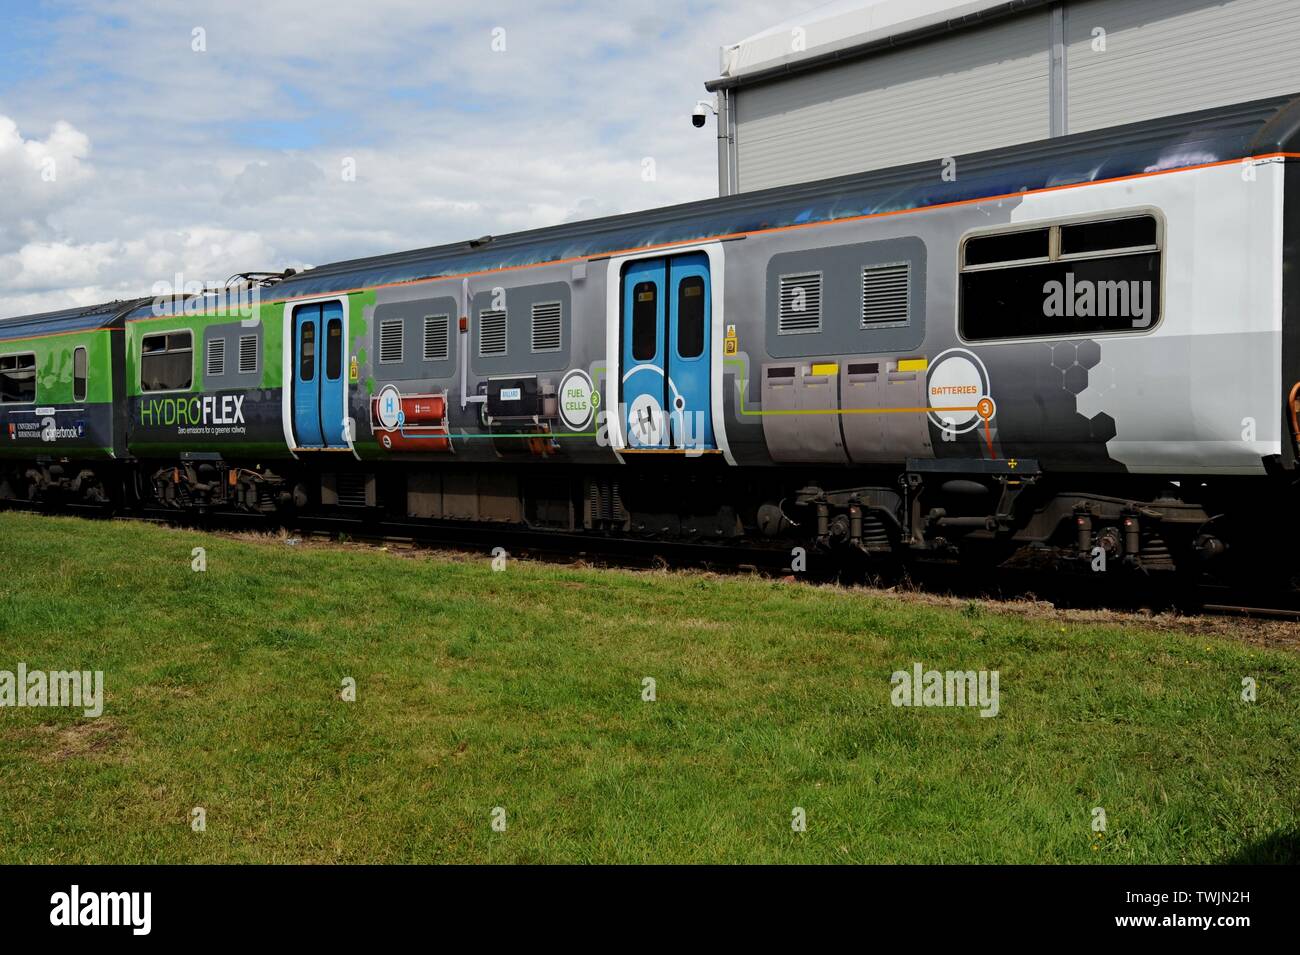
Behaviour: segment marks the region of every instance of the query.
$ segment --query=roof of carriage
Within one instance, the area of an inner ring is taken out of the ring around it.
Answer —
[[[88,306],[71,307],[42,313],[0,319],[0,340],[9,340],[78,331],[96,330],[120,325],[124,315],[150,299],[119,300]]]

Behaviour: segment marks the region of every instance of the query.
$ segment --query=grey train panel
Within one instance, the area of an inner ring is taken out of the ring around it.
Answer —
[[[482,280],[473,285],[471,296],[470,367],[476,376],[501,375],[540,371],[559,371],[568,367],[572,336],[572,301],[568,282],[541,282],[540,269],[518,276],[499,276],[497,281],[486,287]],[[532,308],[535,304],[559,301],[561,306],[561,349],[553,352],[533,352],[531,346]],[[496,310],[496,288],[501,288],[506,314],[506,347],[504,355],[486,355],[481,353],[484,311]]]
[[[766,269],[766,348],[773,357],[786,357],[914,350],[924,339],[926,308],[926,265],[925,244],[915,236],[833,245],[828,244],[827,229],[820,229],[793,241],[816,242],[813,248],[773,255]],[[908,321],[877,327],[862,327],[860,320],[863,302],[862,279],[863,268],[903,262],[911,266]],[[818,333],[781,334],[778,328],[778,299],[781,276],[814,271],[821,274],[821,329]],[[885,231],[879,223],[853,230],[860,233]]]
[[[255,320],[246,325],[241,321],[209,325],[202,332],[202,350],[199,357],[199,366],[203,391],[213,391],[220,389],[252,389],[260,386],[263,369],[263,322]],[[208,375],[209,341],[220,340],[224,342],[224,372],[219,375]],[[240,339],[252,336],[256,341],[256,360],[254,368],[247,372],[240,372]]]
[[[448,378],[454,376],[458,358],[459,336],[457,330],[460,307],[457,297],[441,295],[404,301],[375,304],[372,324],[375,334],[373,352],[377,377],[385,381],[394,380],[400,381]],[[423,354],[425,316],[448,315],[448,342],[446,359],[425,360]],[[404,352],[400,363],[380,363],[378,338],[382,322],[401,321],[403,326]]]
[[[882,358],[877,355],[842,359],[839,372],[843,409],[842,426],[849,455],[856,464],[897,463],[911,457],[929,457],[932,451],[927,415],[897,410],[924,407],[927,403],[924,372],[899,372],[897,358]],[[880,412],[854,414],[854,409]]]
[[[764,435],[773,462],[848,464],[840,432],[838,409],[838,382],[834,375],[823,373],[815,374],[810,363],[802,360],[788,363],[765,364],[762,368],[762,408],[776,413],[763,416]],[[832,412],[823,414],[809,414],[805,412]]]

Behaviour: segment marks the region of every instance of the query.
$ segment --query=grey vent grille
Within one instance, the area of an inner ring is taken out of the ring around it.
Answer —
[[[907,262],[863,268],[862,282],[862,304],[861,327],[865,328],[885,324],[904,323],[909,319],[910,296],[910,266]]]
[[[400,363],[403,358],[404,335],[402,319],[384,321],[380,322],[380,337],[379,360],[380,364]]]
[[[225,347],[225,339],[215,338],[207,341],[207,348],[205,370],[206,376],[219,376],[224,375]]]
[[[822,321],[822,274],[817,272],[782,275],[779,280],[778,334],[803,334],[820,332]]]
[[[257,336],[253,336],[241,336],[239,341],[238,369],[240,374],[249,374],[257,371]]]
[[[487,310],[480,313],[479,348],[479,356],[485,356],[506,355],[507,349],[506,310]]]
[[[442,360],[449,358],[449,314],[424,316],[423,360],[428,361]]]
[[[535,303],[532,307],[532,352],[559,352],[562,346],[562,304],[558,302]]]

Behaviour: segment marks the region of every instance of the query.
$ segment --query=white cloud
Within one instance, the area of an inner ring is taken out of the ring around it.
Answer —
[[[370,0],[365,4],[323,4],[316,0],[263,0],[255,8],[209,0],[177,5],[161,0],[73,0],[69,16],[49,22],[47,60],[59,64],[58,81],[11,83],[0,96],[0,184],[21,183],[0,208],[0,316],[138,294],[182,271],[188,279],[219,282],[237,271],[275,269],[411,248],[704,198],[716,193],[716,143],[712,127],[693,129],[688,115],[717,67],[717,47],[790,15],[788,2],[665,0],[648,9],[557,0],[498,2],[435,9],[425,0]],[[54,156],[59,176],[51,189],[33,173],[44,156]],[[507,51],[491,52],[491,30],[506,29]],[[207,52],[190,49],[195,27],[206,30]],[[640,161],[655,158],[657,179],[643,182]],[[355,159],[356,181],[343,181],[342,162]]]
[[[47,217],[72,200],[78,190],[94,173],[86,161],[90,150],[89,137],[66,122],[56,122],[46,139],[24,139],[14,121],[0,114],[0,183],[3,189],[3,212],[0,216],[0,251],[11,250],[28,241],[37,240],[52,234]]]

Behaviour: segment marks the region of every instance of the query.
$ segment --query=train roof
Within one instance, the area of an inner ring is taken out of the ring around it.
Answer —
[[[79,306],[41,313],[0,319],[0,339],[13,339],[22,337],[101,329],[120,325],[125,315],[150,299],[115,300],[115,301],[89,306]]]
[[[331,263],[300,272],[263,290],[263,300],[281,300],[332,294],[350,290],[606,255],[625,251],[862,216],[904,211],[1054,187],[1101,181],[1292,151],[1300,137],[1300,96],[1294,95],[1248,102],[954,157],[956,177],[943,177],[940,159],[764,190],[409,251]],[[109,326],[120,317],[123,305],[128,304],[127,319],[157,316],[152,298],[0,320],[0,337],[15,338],[14,329],[30,326],[34,333]]]

